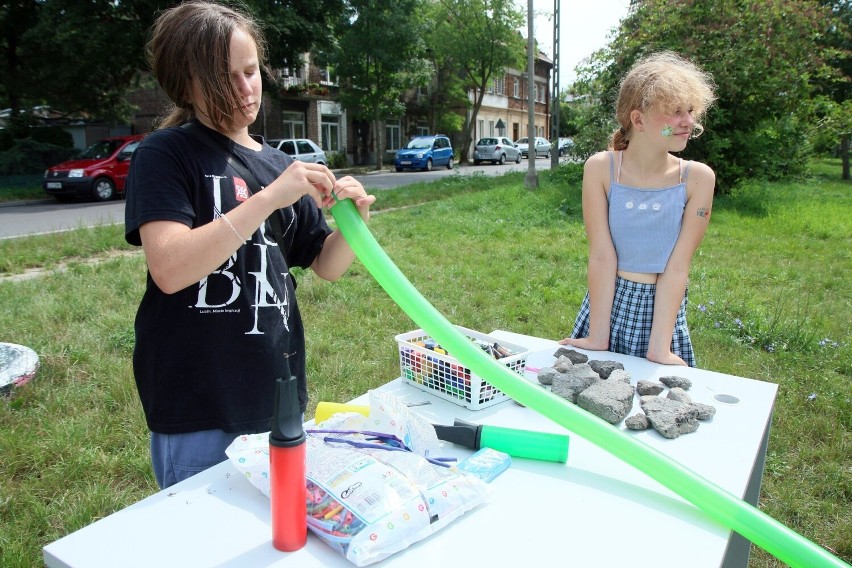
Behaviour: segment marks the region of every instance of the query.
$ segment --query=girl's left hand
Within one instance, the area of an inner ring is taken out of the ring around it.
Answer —
[[[332,189],[333,195],[326,195],[323,199],[323,207],[331,207],[338,200],[351,198],[358,208],[362,218],[366,221],[369,217],[369,207],[375,202],[376,197],[372,195],[368,195],[360,182],[351,176],[346,176],[336,181]]]
[[[653,354],[649,351],[645,357],[650,361],[666,365],[688,366],[686,362],[680,357],[674,354],[669,351],[664,353]]]

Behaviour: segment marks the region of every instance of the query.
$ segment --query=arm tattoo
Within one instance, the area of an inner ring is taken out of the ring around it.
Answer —
[[[709,208],[699,208],[697,211],[697,216],[704,218],[708,220],[709,220],[711,211]]]

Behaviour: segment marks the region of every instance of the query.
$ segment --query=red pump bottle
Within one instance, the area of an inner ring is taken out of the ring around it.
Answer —
[[[294,376],[287,379],[280,378],[276,381],[275,400],[275,407],[269,441],[271,518],[274,547],[279,550],[289,552],[297,551],[305,545],[307,537],[306,478],[306,457],[305,434],[302,423],[298,397],[297,381]]]

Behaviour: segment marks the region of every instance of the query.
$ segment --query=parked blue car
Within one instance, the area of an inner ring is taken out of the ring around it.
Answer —
[[[393,162],[397,172],[407,169],[418,169],[430,172],[435,166],[444,166],[448,169],[452,169],[454,165],[454,154],[449,138],[443,135],[434,135],[430,136],[419,136],[412,139],[405,148],[398,151]]]

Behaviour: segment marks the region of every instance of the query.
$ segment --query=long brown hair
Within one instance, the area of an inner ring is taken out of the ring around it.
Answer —
[[[630,115],[633,110],[647,111],[655,109],[667,114],[672,114],[680,107],[692,108],[695,119],[693,137],[698,137],[704,129],[700,122],[706,111],[715,99],[715,85],[710,75],[698,68],[695,64],[674,52],[662,51],[648,56],[636,62],[622,80],[616,105],[616,118],[620,126],[610,137],[610,150],[624,150],[629,144],[632,124]]]
[[[197,116],[191,100],[193,78],[197,79],[206,104],[206,112],[214,126],[220,130],[228,130],[232,125],[232,110],[241,107],[239,93],[230,77],[229,54],[231,36],[237,28],[252,37],[256,45],[261,71],[268,73],[266,44],[260,26],[246,13],[210,1],[192,0],[165,10],[158,16],[151,30],[146,48],[146,53],[154,75],[173,105],[157,127],[162,128],[181,124]]]

